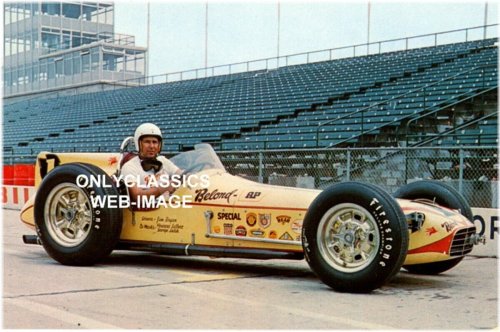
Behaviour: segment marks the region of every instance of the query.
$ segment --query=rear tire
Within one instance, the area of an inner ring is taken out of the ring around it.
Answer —
[[[104,171],[93,165],[81,163],[69,163],[57,167],[47,174],[37,191],[34,205],[36,230],[44,248],[52,258],[64,265],[92,265],[109,255],[118,242],[122,224],[122,212],[120,208],[98,207],[94,208],[91,201],[93,197],[113,195],[118,196],[118,192],[111,179]],[[103,179],[112,187],[98,186],[94,185],[83,188],[76,184],[79,175]]]
[[[373,185],[354,182],[347,182],[334,185],[323,191],[311,204],[306,214],[302,231],[303,246],[306,259],[312,269],[323,282],[337,291],[345,292],[366,293],[381,286],[400,270],[406,256],[408,245],[408,230],[405,217],[397,202],[388,193]]]
[[[460,213],[472,222],[473,218],[472,210],[464,197],[454,188],[442,182],[426,180],[422,180],[407,184],[398,189],[394,195],[396,198],[409,199],[425,199],[433,201],[442,206],[452,209],[459,210]],[[457,265],[465,257],[459,257],[444,261],[429,263],[406,265],[402,267],[409,272],[414,274],[437,275],[450,269]]]

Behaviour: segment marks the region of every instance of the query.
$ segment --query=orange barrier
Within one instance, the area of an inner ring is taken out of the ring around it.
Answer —
[[[3,165],[3,185],[33,186],[34,186],[35,165],[31,164],[18,164],[16,165]]]

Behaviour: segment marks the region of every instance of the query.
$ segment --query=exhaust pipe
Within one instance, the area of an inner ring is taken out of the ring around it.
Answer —
[[[40,245],[42,244],[38,236],[36,235],[23,235],[22,238],[24,243],[27,244],[35,244]]]

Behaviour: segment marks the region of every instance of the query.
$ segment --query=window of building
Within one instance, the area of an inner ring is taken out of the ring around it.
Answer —
[[[33,16],[41,14],[40,13],[40,3],[33,2],[32,4],[31,2],[31,8],[32,14]]]
[[[26,65],[25,70],[26,80],[26,84],[33,82],[33,68],[31,64],[27,66]]]
[[[90,70],[90,51],[88,50],[84,51],[83,51],[81,55],[82,67],[82,73],[89,72]]]
[[[40,41],[38,37],[38,32],[35,30],[33,30],[32,33],[32,40],[31,38],[32,45],[32,49],[36,49],[40,48]]]
[[[94,71],[98,71],[99,69],[99,48],[96,47],[91,49],[91,70]]]
[[[12,46],[11,42],[11,38],[7,36],[5,36],[4,41],[4,48],[5,56],[10,56],[12,53],[12,49],[11,51]]]
[[[71,76],[72,74],[72,54],[70,53],[63,55],[64,67],[64,75],[67,76]]]
[[[79,19],[81,16],[81,5],[79,4],[75,4],[63,3],[62,6],[62,16],[68,18],[75,19]]]
[[[12,8],[11,10],[11,5],[7,3],[8,4],[4,4],[4,24],[6,25],[12,23],[11,18],[11,14]]]
[[[82,6],[82,19],[87,21],[96,22],[97,22],[97,7],[94,5],[92,5],[86,4]]]
[[[49,78],[48,77],[47,59],[42,59],[40,60],[39,71],[40,81],[45,81]]]
[[[71,32],[67,30],[63,30],[62,33],[62,42],[61,49],[67,49],[71,48]]]
[[[59,34],[52,31],[53,29],[49,31],[45,30],[43,27],[41,37],[42,47],[47,48],[51,50],[56,50],[60,48]]]
[[[106,20],[105,18],[105,23],[110,25],[114,25],[114,16],[113,14],[114,10],[112,6],[108,6],[107,8],[106,6],[105,14]]]
[[[34,63],[32,68],[33,78],[33,82],[38,82],[40,80],[39,71],[39,64],[35,63]]]
[[[82,45],[81,34],[81,32],[77,32],[73,31],[72,36],[72,47],[77,47],[81,45]]]
[[[4,70],[4,82],[5,86],[12,86],[11,73],[11,71],[9,70]]]
[[[61,4],[56,2],[43,2],[41,5],[41,11],[43,15],[47,15],[60,16],[61,10]]]
[[[18,81],[18,85],[22,85],[26,84],[27,77],[26,76],[24,67],[18,67],[18,75],[17,77]]]
[[[18,74],[17,67],[14,67],[11,74],[11,78],[12,86],[17,86],[18,80]]]
[[[112,71],[114,71],[116,68],[116,64],[117,62],[116,57],[118,56],[111,54],[107,53],[103,53],[103,70]]]
[[[97,40],[96,35],[96,34],[83,33],[82,36],[83,36],[82,40],[82,44],[89,44]]]
[[[48,80],[56,78],[55,77],[55,62],[52,60],[54,59],[48,59],[47,64],[47,76]]]
[[[77,74],[81,73],[81,57],[79,52],[73,52],[72,55],[73,73],[73,74]]]
[[[55,65],[55,76],[58,78],[64,76],[63,57],[54,59]]]

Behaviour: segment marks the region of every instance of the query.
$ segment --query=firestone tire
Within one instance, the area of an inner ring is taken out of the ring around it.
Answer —
[[[305,257],[311,268],[323,282],[335,290],[342,292],[367,293],[380,287],[391,279],[400,269],[406,257],[409,233],[405,217],[400,207],[394,198],[380,188],[373,185],[354,182],[347,182],[334,185],[323,191],[311,204],[305,216],[302,232],[302,238]]]
[[[118,242],[122,226],[122,212],[120,208],[98,207],[92,207],[92,198],[119,194],[110,177],[99,168],[93,165],[81,163],[69,163],[57,167],[47,174],[37,191],[34,205],[36,230],[44,248],[51,257],[62,264],[67,265],[84,266],[93,265],[109,255]],[[80,186],[83,182],[76,182],[79,175],[89,178],[92,177],[104,179],[108,187],[94,183],[85,187]]]
[[[394,195],[396,198],[411,199],[425,199],[433,201],[442,206],[452,209],[459,210],[461,214],[471,221],[473,220],[472,210],[464,197],[454,188],[442,182],[426,180],[421,180],[404,185],[397,190]],[[438,262],[409,265],[404,265],[403,268],[411,273],[425,275],[436,275],[446,271],[457,265],[464,257],[459,257],[448,260]]]

